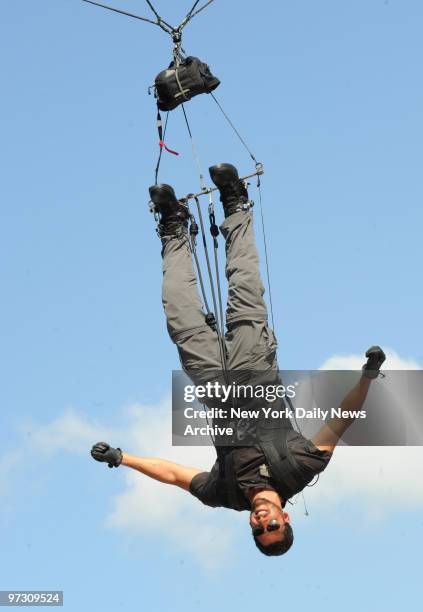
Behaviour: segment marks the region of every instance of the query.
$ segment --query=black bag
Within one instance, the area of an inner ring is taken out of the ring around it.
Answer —
[[[159,109],[163,111],[170,111],[195,96],[204,93],[209,93],[218,87],[220,81],[211,72],[207,64],[195,57],[190,56],[182,60],[177,68],[172,61],[169,68],[159,73],[155,80],[155,86],[158,105]]]

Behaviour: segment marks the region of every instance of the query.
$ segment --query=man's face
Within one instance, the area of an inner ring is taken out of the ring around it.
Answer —
[[[261,545],[267,546],[275,542],[283,540],[283,533],[285,524],[290,522],[289,515],[281,509],[281,507],[264,498],[255,498],[250,515],[250,525],[252,529],[258,528],[260,527],[264,529],[264,533],[256,537],[256,538]],[[267,531],[270,521],[276,521],[279,525],[277,529],[271,531]]]

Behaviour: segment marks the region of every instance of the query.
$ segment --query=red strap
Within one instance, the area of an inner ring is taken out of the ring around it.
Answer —
[[[163,140],[160,140],[159,143],[160,148],[164,149],[168,152],[174,155],[179,155],[179,153],[167,147],[167,146]]]

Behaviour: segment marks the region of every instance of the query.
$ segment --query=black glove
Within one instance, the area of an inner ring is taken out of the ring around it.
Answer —
[[[384,362],[386,358],[384,351],[378,346],[371,346],[367,351],[365,355],[367,358],[367,362],[363,366],[363,375],[370,379],[374,379],[378,377],[380,368]]]
[[[96,461],[103,462],[107,462],[109,468],[115,467],[119,467],[122,461],[122,453],[120,448],[113,448],[108,444],[104,442],[99,442],[94,445],[91,450],[91,455]]]

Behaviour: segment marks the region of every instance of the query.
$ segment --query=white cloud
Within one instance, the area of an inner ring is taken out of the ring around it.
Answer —
[[[90,462],[88,453],[93,443],[102,440],[118,445],[133,454],[166,458],[173,461],[207,470],[215,460],[214,447],[171,447],[169,441],[171,437],[171,401],[167,399],[157,405],[129,405],[122,410],[122,426],[119,430],[108,427],[70,408],[62,415],[46,425],[41,425],[25,422],[20,429],[26,434],[23,446],[0,461],[0,494],[4,493],[16,477],[16,473],[31,456],[31,465],[54,453],[84,454]],[[231,544],[240,516],[228,511],[224,521],[220,513],[202,505],[194,497],[175,487],[166,486],[132,470],[120,469],[114,473],[122,480],[123,491],[112,499],[110,514],[104,517],[104,525],[140,537],[159,531],[163,541],[169,540],[177,544],[179,549],[193,555],[207,570],[212,571],[221,565],[226,552],[231,551]],[[97,464],[98,470],[107,469],[105,465]]]
[[[335,355],[327,359],[319,369],[326,370],[360,370],[363,364],[366,360],[364,354],[360,355],[353,354],[351,355]],[[412,359],[405,359],[401,357],[392,349],[385,349],[386,361],[382,368],[386,370],[418,370],[422,369],[422,366]]]
[[[88,419],[71,408],[69,408],[59,417],[46,425],[35,425],[31,423],[26,423],[22,429],[30,430],[31,434],[31,445],[44,453],[52,453],[60,451],[70,452],[80,454],[87,454],[93,443],[100,440],[106,440],[116,436],[117,431],[105,427],[104,424]]]
[[[125,476],[126,490],[113,499],[113,510],[106,519],[106,526],[140,534],[160,530],[160,537],[168,538],[178,544],[180,548],[192,554],[209,570],[213,570],[222,564],[223,557],[231,548],[231,541],[234,536],[234,528],[238,521],[236,515],[227,511],[224,521],[219,513],[201,504],[189,494],[176,487],[164,486],[133,471],[126,471]],[[170,399],[157,406],[132,405],[126,411],[129,421],[127,433],[128,450],[135,454],[163,458],[202,469],[209,470],[215,459],[215,450],[211,447],[172,447],[169,443],[171,436],[171,408]]]
[[[353,498],[356,504],[363,506],[368,514],[374,517],[394,511],[399,501],[402,509],[417,509],[423,506],[423,448],[419,447],[341,447],[336,450],[327,470],[321,475],[319,484],[310,495],[319,506],[329,506],[347,498]],[[334,356],[325,361],[321,368],[331,370],[360,369],[365,360],[362,355],[349,355],[345,356]],[[401,358],[394,350],[386,350],[387,359],[383,369],[390,370],[419,370],[423,368],[412,359]],[[398,406],[401,407],[401,403],[398,399]]]
[[[336,509],[336,504],[350,498],[356,512],[360,509],[368,516],[377,517],[389,514],[397,510],[400,503],[401,511],[419,509],[423,507],[423,488],[420,484],[423,480],[423,448],[419,447],[341,447],[336,449],[329,465],[320,478],[318,485],[306,492],[317,506]]]
[[[156,534],[163,540],[169,539],[184,551],[192,554],[207,570],[213,570],[222,565],[223,559],[230,551],[236,524],[231,512],[226,511],[225,519],[218,513],[201,505],[193,498],[180,489],[161,485],[128,471],[125,475],[126,490],[113,499],[113,510],[106,519],[105,526],[128,532],[136,536]]]

